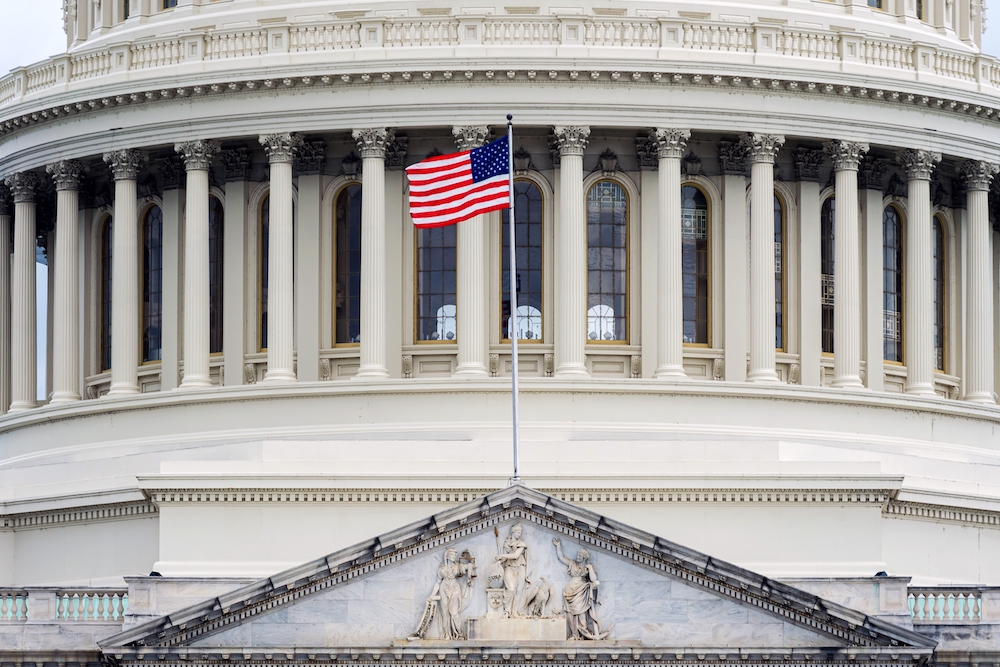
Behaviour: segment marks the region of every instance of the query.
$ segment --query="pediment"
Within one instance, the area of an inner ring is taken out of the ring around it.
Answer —
[[[498,652],[503,655],[536,653],[551,661],[588,655],[591,659],[670,660],[767,660],[779,662],[860,658],[884,665],[924,660],[934,645],[920,635],[819,598],[517,484],[387,534],[132,629],[100,643],[107,658],[128,665],[201,659],[257,661],[275,659],[348,660],[416,659],[445,662]]]

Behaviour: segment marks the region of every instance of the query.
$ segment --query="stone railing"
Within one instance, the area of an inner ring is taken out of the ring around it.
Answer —
[[[105,78],[110,82],[134,82],[168,73],[203,72],[210,62],[254,58],[259,62],[234,64],[231,70],[268,66],[267,56],[280,56],[282,64],[295,64],[294,54],[354,52],[325,62],[377,61],[386,58],[386,50],[475,46],[553,49],[548,56],[559,57],[558,47],[592,48],[600,58],[647,59],[651,61],[688,60],[701,63],[730,60],[735,64],[833,72],[848,71],[907,81],[931,81],[969,91],[996,91],[1000,86],[1000,61],[965,50],[955,50],[888,38],[870,38],[860,34],[766,24],[744,24],[722,21],[606,16],[462,16],[399,18],[368,17],[303,24],[273,24],[258,28],[207,30],[83,50],[17,69],[0,80],[0,108],[45,95],[90,87],[95,79]],[[720,54],[711,59],[706,52]],[[547,56],[541,51],[530,56]]]
[[[0,622],[46,621],[60,623],[91,622],[121,622],[128,609],[128,595],[126,589],[60,588],[28,588],[26,589],[0,589]]]
[[[984,621],[984,594],[982,589],[969,587],[943,587],[921,588],[910,587],[908,593],[908,603],[912,620],[916,624],[977,624]]]

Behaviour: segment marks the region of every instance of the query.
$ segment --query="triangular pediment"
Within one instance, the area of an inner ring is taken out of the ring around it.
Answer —
[[[925,659],[934,643],[913,632],[835,604],[517,484],[363,543],[129,630],[100,643],[107,657],[125,663],[215,658],[221,660],[297,659],[300,654],[334,662],[344,656],[380,661],[382,655],[405,660],[432,655],[438,662],[505,650],[536,652],[550,660],[584,655],[619,660],[623,654],[633,660],[712,655],[711,659],[828,660],[834,655],[901,664]],[[510,557],[498,563],[497,553]]]

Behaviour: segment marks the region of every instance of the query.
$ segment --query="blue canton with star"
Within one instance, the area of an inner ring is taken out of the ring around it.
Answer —
[[[471,151],[471,167],[473,184],[490,178],[509,173],[509,158],[508,137],[503,138]]]

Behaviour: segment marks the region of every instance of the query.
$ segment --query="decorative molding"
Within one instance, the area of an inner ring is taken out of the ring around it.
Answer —
[[[292,163],[304,142],[301,136],[295,133],[280,133],[278,134],[263,135],[259,137],[259,143],[263,148],[270,164],[281,163]]]
[[[177,189],[181,187],[182,181],[182,175],[185,174],[184,159],[180,156],[174,155],[159,160],[156,164],[156,168],[161,180],[163,189],[168,190]]]
[[[529,172],[535,168],[531,161],[530,153],[524,147],[520,147],[514,152],[513,156],[514,170],[515,176],[526,176]]]
[[[408,152],[408,137],[395,135],[394,137],[388,144],[386,148],[386,168],[399,168],[404,166]]]
[[[362,159],[371,158],[385,159],[388,145],[394,139],[394,134],[392,130],[387,128],[363,128],[352,130],[352,138],[356,141]]]
[[[252,166],[252,154],[245,146],[235,149],[221,151],[220,155],[224,166],[225,175],[226,181],[244,181],[250,178]]]
[[[794,171],[796,180],[805,181],[818,182],[820,177],[819,172],[820,168],[823,164],[825,155],[823,151],[804,148],[799,147],[793,156]]]
[[[299,149],[296,162],[299,174],[321,174],[326,158],[326,144],[322,141],[313,141],[311,142],[305,142]]]
[[[148,155],[137,149],[123,149],[104,154],[103,158],[104,162],[108,165],[112,172],[114,180],[136,180],[140,169],[148,162]]]
[[[567,155],[583,155],[588,142],[591,131],[590,127],[586,126],[557,126],[553,128],[553,133],[560,157]]]
[[[8,176],[4,179],[4,183],[11,193],[14,203],[34,203],[38,192],[40,181],[36,173],[31,172],[19,172]]]
[[[939,522],[946,522],[964,525],[996,527],[1000,528],[1000,511],[995,511],[904,501],[890,500],[883,511],[883,515],[890,518],[909,519],[921,519]]]
[[[63,160],[58,162],[51,164],[46,167],[46,172],[52,176],[57,191],[63,190],[78,191],[84,174],[88,170],[79,160]]]
[[[861,157],[858,168],[858,173],[859,189],[869,189],[882,191],[884,176],[886,169],[885,163],[882,159],[875,157],[868,152]]]
[[[9,216],[13,214],[13,196],[12,192],[3,179],[0,179],[0,216]]]
[[[992,163],[980,161],[967,161],[961,164],[962,179],[966,189],[970,190],[989,191],[994,177],[1000,170],[1000,165]]]
[[[655,144],[658,159],[671,158],[679,159],[683,158],[687,143],[691,136],[691,130],[670,128],[657,128],[650,130],[649,137]]]
[[[499,367],[500,363],[499,358],[499,354],[495,353],[489,353],[489,372],[491,377],[498,377],[499,373]]]
[[[640,169],[645,169],[658,170],[659,160],[657,153],[657,148],[655,140],[650,137],[652,130],[649,134],[637,136],[635,140],[637,158]]]
[[[491,132],[489,126],[454,126],[452,132],[458,151],[462,152],[469,151],[482,146],[489,142],[491,137]]]
[[[942,155],[936,152],[920,150],[909,149],[902,152],[897,158],[898,163],[903,167],[909,180],[930,180],[937,164],[941,161]]]
[[[849,142],[838,140],[834,140],[826,143],[824,147],[825,153],[830,156],[833,162],[835,171],[841,171],[848,170],[858,172],[863,156],[869,152],[870,147],[867,143]]]
[[[692,151],[689,151],[687,155],[682,159],[682,174],[687,175],[696,175],[705,176],[701,158]]]
[[[718,150],[719,154],[720,168],[724,175],[745,175],[748,168],[748,157],[746,149],[741,143],[735,142],[720,142]]]
[[[413,355],[409,354],[404,354],[401,359],[402,367],[402,376],[407,379],[412,379],[413,375]]]
[[[221,149],[219,142],[212,140],[197,140],[193,141],[183,142],[175,144],[175,151],[181,155],[186,171],[206,171],[210,169],[212,161],[215,155],[219,153]]]
[[[3,515],[0,518],[0,530],[16,530],[46,528],[62,525],[133,519],[139,517],[147,518],[158,515],[158,510],[153,502],[145,500],[132,502],[78,507]]]
[[[774,163],[778,153],[785,142],[785,137],[778,135],[755,133],[747,133],[741,137],[740,143],[746,151],[751,164],[756,163],[763,163],[772,164]]]
[[[897,173],[893,173],[890,177],[889,181],[884,191],[884,195],[904,198],[907,196],[908,188],[907,183],[902,180]]]

